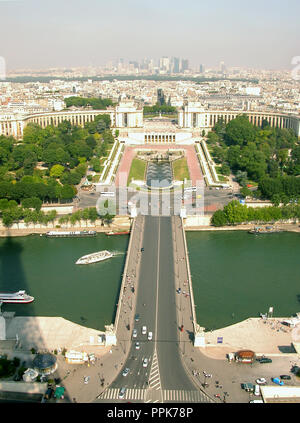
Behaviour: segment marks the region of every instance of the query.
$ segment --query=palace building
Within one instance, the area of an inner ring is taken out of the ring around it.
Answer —
[[[199,102],[185,102],[183,106],[178,109],[178,122],[163,118],[143,119],[143,109],[131,101],[120,102],[117,106],[108,108],[104,110],[72,109],[55,112],[49,112],[30,114],[6,114],[0,115],[0,135],[13,136],[18,139],[22,139],[24,128],[30,123],[38,124],[43,128],[49,125],[57,126],[64,121],[69,121],[72,125],[83,126],[87,123],[93,121],[98,114],[109,114],[111,121],[111,128],[119,130],[119,140],[131,145],[158,144],[171,144],[188,145],[192,144],[201,137],[203,133],[207,134],[219,120],[223,119],[226,124],[240,115],[247,115],[250,122],[259,127],[265,120],[272,127],[292,129],[300,138],[300,115],[272,112],[263,112],[224,110],[205,110]]]

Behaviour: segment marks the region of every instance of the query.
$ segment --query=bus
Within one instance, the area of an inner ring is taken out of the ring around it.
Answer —
[[[189,188],[184,188],[184,192],[196,192],[197,190],[197,188],[195,187],[187,187]]]
[[[102,195],[100,196],[109,197],[114,197],[115,195],[115,193],[113,192],[108,192],[105,191],[100,193]]]

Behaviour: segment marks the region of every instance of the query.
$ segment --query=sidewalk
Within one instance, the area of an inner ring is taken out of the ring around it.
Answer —
[[[193,299],[192,298],[193,294],[189,287],[188,269],[188,265],[186,261],[184,241],[182,229],[182,223],[180,217],[174,217],[172,224],[172,230],[174,250],[175,284],[176,290],[181,289],[181,293],[176,295],[176,303],[179,329],[183,324],[183,331],[180,331],[179,338],[179,343],[182,356],[182,361],[187,373],[195,385],[195,387],[205,393],[209,397],[207,402],[211,402],[213,398],[207,394],[203,388],[201,382],[198,377],[194,375],[195,369],[201,367],[201,357],[199,353],[193,345],[194,333],[194,326],[193,321],[195,318],[192,306]]]

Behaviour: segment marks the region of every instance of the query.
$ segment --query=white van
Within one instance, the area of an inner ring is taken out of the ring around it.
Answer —
[[[255,396],[259,396],[260,394],[260,386],[256,384],[254,390],[254,394]]]
[[[142,328],[142,333],[143,335],[147,334],[147,328],[148,327],[144,326]]]

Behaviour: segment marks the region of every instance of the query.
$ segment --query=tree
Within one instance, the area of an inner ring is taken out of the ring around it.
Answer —
[[[241,115],[234,119],[229,122],[226,127],[225,140],[230,145],[242,145],[247,142],[251,142],[255,140],[256,129],[252,123],[250,123],[248,117],[244,115]]]
[[[224,207],[224,212],[227,220],[229,224],[241,223],[247,221],[247,206],[245,205],[240,204],[238,201],[234,200]]]
[[[212,225],[217,227],[226,226],[228,223],[226,216],[223,210],[217,210],[213,215],[211,221],[211,223]]]
[[[246,197],[250,197],[252,196],[252,192],[248,187],[244,186],[240,191],[241,195],[246,198]]]
[[[27,208],[32,208],[38,211],[41,209],[42,204],[42,200],[36,197],[32,197],[30,198],[26,198],[22,200],[22,207]]]
[[[43,140],[45,136],[44,135],[42,127],[37,124],[33,123],[29,123],[24,129],[23,132],[23,141],[28,144],[40,144]]]
[[[57,165],[52,166],[50,170],[50,176],[56,178],[60,178],[62,175],[65,169],[64,166],[63,166],[59,164],[55,164]]]

